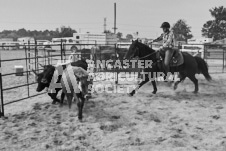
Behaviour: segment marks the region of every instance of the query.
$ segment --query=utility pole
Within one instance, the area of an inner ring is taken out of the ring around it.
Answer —
[[[107,26],[106,22],[106,18],[104,18],[104,34],[106,31],[106,26]]]
[[[116,25],[116,3],[114,3],[114,29],[113,27],[114,31],[114,34],[116,34],[116,28],[117,30]]]

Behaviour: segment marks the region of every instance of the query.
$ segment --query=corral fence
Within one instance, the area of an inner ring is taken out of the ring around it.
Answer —
[[[0,116],[4,116],[4,106],[10,104],[24,100],[33,97],[44,94],[47,92],[37,93],[36,90],[36,83],[35,77],[32,71],[33,70],[38,73],[43,71],[43,66],[48,65],[55,65],[58,63],[66,63],[70,61],[69,58],[75,55],[81,58],[87,59],[88,62],[93,61],[95,65],[93,69],[94,76],[98,76],[98,74],[107,72],[112,73],[112,76],[101,80],[107,80],[110,78],[115,84],[119,84],[119,80],[118,77],[121,72],[135,72],[139,73],[141,69],[126,69],[122,67],[112,68],[111,64],[106,65],[102,68],[101,65],[97,66],[98,61],[108,60],[112,59],[114,64],[117,60],[122,61],[124,56],[128,49],[128,47],[122,47],[115,44],[111,45],[83,44],[76,44],[76,50],[69,50],[66,48],[71,48],[70,44],[64,44],[61,40],[61,43],[55,44],[50,46],[42,45],[38,45],[36,41],[34,44],[29,43],[25,45],[16,46],[17,48],[16,50],[10,49],[5,50],[6,47],[15,47],[15,45],[9,46],[0,46],[0,88],[1,90],[0,95],[1,99],[0,106]],[[195,50],[196,45],[187,45],[187,48],[180,46],[177,47],[183,51],[189,50],[192,55],[197,56],[203,57],[207,62],[210,69],[210,73],[220,73],[225,72],[226,62],[226,49],[225,45],[213,45],[208,44],[204,45],[200,45],[200,51]],[[153,49],[159,46],[151,45]],[[18,70],[22,67],[21,71]]]
[[[55,65],[58,63],[65,63],[70,62],[69,58],[75,55],[80,58],[86,59],[88,62],[93,60],[94,64],[99,60],[102,61],[112,59],[114,63],[117,60],[122,60],[127,50],[128,49],[119,49],[116,44],[110,45],[84,44],[76,44],[77,48],[76,50],[69,50],[65,49],[71,44],[64,44],[61,40],[61,43],[57,44],[51,45],[51,47],[42,45],[38,45],[37,42],[33,43],[28,42],[28,44],[21,45],[16,49],[5,50],[6,46],[0,46],[0,87],[1,91],[0,94],[1,100],[0,107],[0,116],[4,116],[4,106],[10,104],[24,100],[33,97],[44,94],[47,92],[36,93],[36,83],[35,75],[32,70],[38,73],[43,72],[43,66],[48,65]],[[126,70],[121,68],[109,68],[107,64],[105,67],[100,67],[100,65],[93,67],[94,76],[98,76],[98,73],[109,72],[114,75],[108,78],[113,78],[114,83],[118,85],[118,72]],[[6,47],[14,47],[14,45],[9,45]]]
[[[209,68],[209,72],[212,73],[224,73],[226,70],[226,44],[182,44],[184,45],[179,44],[178,47],[179,50],[183,52],[187,52],[194,56],[198,56],[204,59],[207,63]],[[156,44],[150,45],[154,50],[162,45]]]
[[[220,44],[205,44],[204,47],[204,58],[208,64],[210,72],[211,73],[221,73],[226,72],[226,45]]]

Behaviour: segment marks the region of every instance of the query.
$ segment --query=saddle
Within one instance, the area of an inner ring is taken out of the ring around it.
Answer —
[[[173,48],[173,54],[171,59],[170,62],[169,66],[171,67],[175,67],[180,65],[184,63],[184,59],[182,53],[179,49]],[[158,62],[157,60],[157,62],[162,64],[164,63],[165,53],[162,53],[158,51],[156,54]]]

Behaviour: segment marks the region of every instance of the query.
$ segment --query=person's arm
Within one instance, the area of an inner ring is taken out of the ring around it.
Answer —
[[[161,36],[153,40],[153,42],[157,42],[163,40],[163,34],[161,34]]]
[[[163,48],[169,47],[173,42],[174,38],[174,35],[172,31],[171,33],[170,31],[169,36],[167,40],[163,45]]]

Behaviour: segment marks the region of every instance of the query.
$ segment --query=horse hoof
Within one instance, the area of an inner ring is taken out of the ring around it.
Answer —
[[[156,94],[157,91],[153,91],[152,94]]]
[[[199,92],[197,91],[193,91],[194,94],[197,94]]]
[[[134,96],[132,95],[134,94],[128,93],[126,94],[130,97]]]
[[[57,102],[55,101],[51,101],[53,102],[51,103],[55,105]]]
[[[79,122],[82,122],[82,117],[78,117]]]
[[[87,101],[93,97],[91,95],[87,95],[86,97]]]
[[[174,90],[176,90],[178,86],[176,85],[174,85]]]

